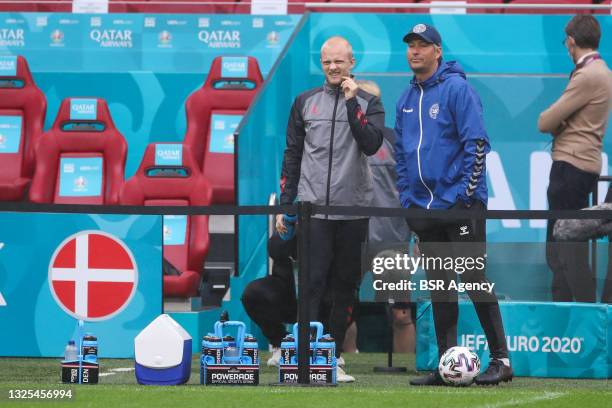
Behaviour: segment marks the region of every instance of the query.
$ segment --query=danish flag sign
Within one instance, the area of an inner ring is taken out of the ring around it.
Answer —
[[[80,320],[96,321],[108,319],[121,312],[130,302],[136,290],[138,278],[138,270],[132,254],[128,247],[119,239],[111,234],[100,231],[82,231],[69,237],[60,244],[53,254],[49,267],[49,285],[53,296],[58,304],[66,313]]]

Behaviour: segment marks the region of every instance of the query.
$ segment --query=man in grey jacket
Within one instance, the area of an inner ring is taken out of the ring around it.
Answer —
[[[318,205],[369,206],[373,197],[373,183],[367,157],[376,153],[383,141],[384,110],[380,99],[360,89],[350,75],[355,61],[350,43],[342,37],[330,37],[321,48],[321,64],[325,79],[324,85],[307,91],[296,98],[291,109],[287,130],[287,136],[281,179],[281,204],[292,204],[294,200],[309,201]],[[342,350],[346,328],[360,281],[360,251],[367,234],[368,218],[361,216],[334,216],[315,214],[311,222],[310,253],[311,270],[308,290],[310,297],[309,314],[316,317],[328,281],[332,291],[332,309],[330,313],[329,329],[336,342],[338,358]],[[284,215],[276,217],[276,230],[283,234],[286,228]],[[337,375],[338,381],[354,381],[339,368]]]

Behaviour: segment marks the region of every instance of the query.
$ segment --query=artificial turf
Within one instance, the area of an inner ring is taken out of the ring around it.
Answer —
[[[373,372],[373,367],[386,365],[386,355],[377,353],[345,354],[347,372],[356,378],[356,382],[335,387],[303,387],[270,385],[277,380],[277,370],[264,366],[268,353],[262,353],[262,370],[260,376],[260,385],[256,387],[220,386],[199,386],[199,360],[194,356],[191,379],[187,385],[169,387],[143,386],[137,384],[133,370],[128,371],[116,370],[133,368],[133,360],[111,359],[100,359],[102,376],[98,385],[69,386],[75,399],[68,401],[33,400],[19,401],[9,399],[9,389],[54,389],[65,387],[59,383],[60,367],[58,359],[12,358],[0,358],[0,405],[20,407],[33,406],[99,407],[108,408],[137,407],[162,407],[166,408],[197,407],[239,407],[244,408],[267,407],[347,407],[355,408],[378,407],[447,407],[451,408],[467,407],[471,408],[498,407],[564,407],[579,408],[592,407],[603,408],[612,404],[612,388],[608,380],[584,380],[529,378],[515,378],[513,382],[496,387],[412,387],[408,385],[409,379],[415,375],[413,354],[395,355],[394,365],[407,367],[409,372],[401,374],[382,374]]]

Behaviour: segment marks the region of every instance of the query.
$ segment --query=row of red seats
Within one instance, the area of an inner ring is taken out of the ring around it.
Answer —
[[[594,13],[609,14],[610,10],[575,9],[547,8],[512,8],[508,9],[498,8],[469,8],[465,11],[470,14],[482,13],[529,14],[565,14]],[[585,5],[610,4],[610,0],[463,0],[469,4],[489,4],[493,5],[512,4],[545,4],[549,5],[556,4],[572,4]],[[332,8],[310,9],[314,11],[341,12],[360,12],[379,13],[383,12],[396,13],[430,13],[430,8],[350,8]],[[416,0],[412,1],[400,0],[393,1],[385,0],[365,0],[361,3],[403,3],[428,4],[435,0]],[[328,0],[327,3],[351,3],[345,0]],[[454,1],[452,0],[441,0],[444,1]],[[461,8],[461,4],[456,7]]]
[[[85,127],[90,121],[70,121],[70,106],[69,99],[64,100],[52,128],[43,135],[46,110],[46,97],[35,84],[25,58],[20,57],[1,57],[7,65],[11,58],[15,59],[15,74],[9,75],[0,70],[0,116],[18,117],[21,124],[15,131],[21,134],[17,136],[18,144],[10,150],[0,148],[0,166],[6,170],[0,173],[0,201],[13,201],[23,199],[30,180],[34,174],[33,187],[30,191],[30,200],[44,203],[65,202],[65,198],[48,191],[41,193],[36,187],[40,172],[50,170],[41,166],[34,172],[34,164],[47,159],[48,154],[38,154],[35,161],[35,146],[40,143],[39,149],[47,149],[48,140],[56,138],[67,145],[66,150],[53,146],[60,151],[73,149],[75,153],[88,149],[102,152],[106,147],[95,144],[89,147],[89,139],[82,137],[81,130],[85,129],[86,133],[105,135],[116,130],[104,101],[100,98],[98,120],[105,129],[101,131]],[[184,139],[194,156],[200,170],[210,180],[213,191],[212,203],[230,204],[234,202],[234,162],[232,129],[222,129],[230,137],[224,149],[215,147],[216,140],[212,137],[218,127],[217,122],[213,123],[216,117],[234,117],[234,123],[239,122],[257,91],[264,81],[256,59],[252,57],[217,57],[213,61],[207,78],[202,87],[191,94],[186,101],[187,129]],[[105,192],[97,198],[88,198],[86,202],[102,204],[117,204],[117,195],[115,190]],[[238,65],[244,72],[234,75],[224,68],[224,62]],[[91,143],[99,142],[100,137],[92,139]],[[84,126],[67,127],[71,123]],[[44,178],[48,179],[50,175],[45,173]],[[120,174],[123,178],[123,167]]]
[[[238,0],[213,0],[209,2],[203,0],[109,0],[109,12],[114,13],[214,13],[224,14],[250,13],[250,2]],[[0,4],[0,11],[41,12],[70,12],[72,8],[72,0],[56,0],[49,2],[42,0],[38,4],[24,3],[17,1]],[[594,13],[609,14],[611,10],[565,9],[523,8],[519,9],[472,8],[467,10],[468,13],[495,13],[518,14],[561,14]],[[510,1],[502,0],[467,0],[468,3],[505,4],[578,4],[582,5],[603,4],[610,4],[610,0],[514,0]],[[308,10],[318,12],[363,12],[422,13],[429,13],[430,9],[426,8],[359,8],[355,7],[323,8],[309,8]],[[305,0],[288,0],[288,10],[289,14],[302,14],[305,10]],[[390,0],[365,0],[360,3],[430,3],[430,1]],[[345,0],[319,0],[315,2],[328,3],[358,3]]]
[[[241,4],[241,0],[126,0],[109,0],[109,13],[116,13],[217,13],[221,14],[242,13],[250,13],[250,3],[245,2]],[[36,3],[23,3],[21,0],[3,2],[0,6],[0,11],[29,12],[71,12],[73,0],[41,0]]]
[[[203,86],[190,95],[186,103],[188,127],[183,143],[156,143],[148,145],[135,175],[124,183],[124,170],[128,147],[125,139],[115,126],[105,100],[100,98],[67,98],[63,100],[53,126],[43,134],[47,99],[35,84],[25,58],[20,57],[0,57],[0,169],[0,200],[21,200],[25,195],[30,181],[29,200],[40,203],[149,205],[172,206],[201,206],[234,201],[234,153],[214,153],[211,148],[211,122],[217,111],[226,114],[243,114],[263,81],[256,59],[250,57],[237,61],[248,65],[246,78],[228,76],[223,56],[213,61],[208,77]],[[181,272],[179,276],[164,276],[164,294],[170,296],[193,296],[197,294],[203,263],[209,247],[208,216],[176,216],[164,224],[164,257]],[[246,88],[239,85],[245,79],[250,85]],[[231,57],[231,63],[236,64],[236,57]]]

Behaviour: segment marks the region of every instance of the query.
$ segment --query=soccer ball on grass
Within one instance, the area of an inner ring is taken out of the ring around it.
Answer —
[[[438,370],[443,381],[447,384],[457,386],[466,386],[471,384],[476,376],[480,373],[480,360],[476,354],[466,347],[455,346],[447,350],[440,359]]]

